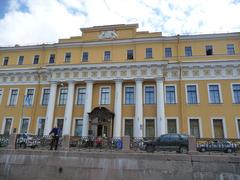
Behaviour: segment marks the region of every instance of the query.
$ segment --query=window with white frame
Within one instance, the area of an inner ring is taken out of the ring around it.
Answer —
[[[33,64],[38,64],[39,62],[39,58],[40,56],[39,55],[35,55],[34,57]]]
[[[9,57],[4,57],[3,62],[3,66],[7,66],[9,61]]]
[[[101,87],[100,94],[101,92],[100,97],[100,104],[104,104],[102,105],[106,104],[110,104],[110,87]]]
[[[50,54],[49,60],[49,64],[54,64],[55,62],[55,54]]]
[[[187,103],[190,104],[196,104],[198,103],[198,99],[197,86],[195,85],[186,85],[187,89]]]
[[[175,86],[171,85],[166,85],[168,86],[165,86],[166,93],[165,94],[166,98],[165,96],[166,100],[166,104],[175,104],[176,102],[176,97]]]
[[[155,137],[155,123],[154,119],[145,119],[145,129],[146,127],[145,132],[146,133],[145,136],[148,137]]]
[[[223,138],[225,137],[224,130],[223,120],[221,119],[215,119],[211,120],[214,122],[212,122],[213,124],[214,138]]]
[[[233,98],[233,102],[236,104],[240,104],[240,84],[232,84]]]
[[[0,89],[0,103],[1,105],[3,94],[3,89]]]
[[[213,85],[209,85],[209,97],[210,103],[215,104],[220,104],[221,102],[220,89],[218,84],[211,84]]]
[[[75,125],[74,136],[82,136],[83,123],[83,119],[75,119]]]
[[[4,134],[5,135],[10,135],[11,131],[12,122],[12,118],[6,118],[5,121]]]
[[[125,125],[124,130],[125,136],[128,136],[133,137],[133,119],[125,119]]]
[[[227,54],[230,55],[235,55],[234,44],[227,44]]]
[[[22,65],[24,61],[24,56],[19,56],[18,63],[18,65]]]
[[[134,95],[135,97],[134,92],[134,87],[126,86],[125,89],[125,104],[134,104],[134,98],[135,100]]]
[[[37,135],[39,136],[43,136],[44,134],[45,122],[45,118],[39,118],[38,121],[38,126],[36,127],[38,127],[37,131]]]
[[[62,136],[63,127],[64,123],[64,119],[57,119],[57,123],[56,124],[57,126],[60,130],[60,136]]]
[[[168,131],[166,132],[171,133],[177,133],[177,120],[175,119],[167,119],[167,129]]]
[[[200,128],[199,119],[192,118],[190,119],[189,120],[190,134],[191,136],[195,136],[196,138],[200,138]]]
[[[11,89],[10,92],[9,106],[15,106],[17,103],[18,93],[18,89]]]
[[[134,58],[134,51],[132,49],[128,49],[130,50],[127,50],[127,60],[133,60]]]
[[[82,57],[82,62],[88,62],[89,54],[88,52],[83,52]]]
[[[28,118],[23,118],[21,122],[20,129],[20,133],[27,133],[28,132],[29,120]]]
[[[110,61],[111,57],[111,52],[109,51],[105,51],[104,54],[104,61]]]
[[[170,48],[165,48],[165,57],[172,57],[172,49]]]
[[[188,46],[190,47],[185,47],[185,56],[190,57],[188,56],[192,56],[192,47]]]
[[[70,62],[71,60],[71,52],[66,52],[65,55],[65,62]]]
[[[77,93],[77,105],[84,105],[85,103],[86,89],[87,88],[78,88]]]
[[[24,106],[32,106],[33,105],[34,93],[34,89],[27,89],[26,92],[24,99]]]
[[[237,127],[236,126],[238,134],[238,138],[240,138],[240,118],[238,119],[236,119],[236,125]]]
[[[49,101],[50,91],[50,89],[43,89],[42,100],[41,104],[44,106],[47,106]]]
[[[67,99],[68,89],[66,88],[60,88],[59,101],[59,105],[65,105],[67,101]]]
[[[206,46],[205,47],[207,57],[208,56],[213,55],[213,49],[212,45],[208,45]]]
[[[152,48],[146,48],[145,58],[153,58],[153,55]]]
[[[155,91],[154,93],[155,89],[154,86],[145,86],[145,104],[154,104],[155,102]]]

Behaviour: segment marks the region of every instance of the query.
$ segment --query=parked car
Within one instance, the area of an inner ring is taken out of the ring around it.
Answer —
[[[201,152],[210,151],[219,151],[229,153],[235,152],[237,150],[238,146],[238,145],[229,141],[225,140],[211,140],[213,141],[209,141],[205,143],[199,144],[197,146],[197,150]]]
[[[162,135],[158,138],[155,140],[148,141],[144,142],[144,146],[146,151],[148,152],[161,151],[176,151],[180,153],[187,153],[188,149],[188,135],[182,134],[177,134],[174,133],[170,134],[166,134]]]
[[[26,133],[22,134],[18,134],[20,135],[17,137],[17,145],[21,148],[25,148],[29,147],[31,148],[35,148],[39,145],[37,144],[40,144],[40,140],[34,137],[35,136],[31,134],[27,134]]]

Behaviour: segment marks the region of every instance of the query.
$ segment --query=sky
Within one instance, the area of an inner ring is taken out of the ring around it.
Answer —
[[[162,32],[164,36],[180,34],[196,34],[211,33],[234,32],[240,32],[240,0],[0,0],[0,46],[28,45],[32,44],[55,43],[61,38],[68,38],[71,36],[77,36],[81,35],[80,27],[89,27],[102,25],[119,24],[125,24],[138,23],[139,27],[138,31]]]

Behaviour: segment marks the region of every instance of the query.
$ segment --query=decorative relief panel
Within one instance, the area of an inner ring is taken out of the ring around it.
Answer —
[[[124,77],[127,76],[127,71],[126,70],[122,70],[120,73],[120,75]]]
[[[117,71],[111,71],[111,73],[110,73],[112,77],[116,77],[117,75]]]
[[[93,71],[91,74],[92,77],[97,77],[98,76],[98,72],[97,71]]]
[[[73,72],[73,77],[75,77],[75,78],[79,76],[79,72]]]
[[[233,75],[233,69],[229,68],[225,70],[226,75],[229,76]]]
[[[15,80],[15,76],[11,76],[10,79],[11,82],[14,82]]]
[[[206,76],[210,76],[210,70],[208,69],[204,69],[203,71],[203,75]]]
[[[82,77],[86,77],[84,78],[88,77],[88,72],[87,71],[83,71],[82,73]]]
[[[186,77],[189,76],[189,71],[185,70],[183,71],[182,72],[182,76]]]
[[[199,70],[193,70],[192,75],[195,76],[199,76]]]
[[[218,76],[222,74],[222,70],[220,69],[215,69],[214,71],[214,75]]]

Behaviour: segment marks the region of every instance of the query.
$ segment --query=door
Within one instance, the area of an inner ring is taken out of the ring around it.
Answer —
[[[155,137],[155,128],[154,119],[146,119],[145,123],[146,121],[146,137]]]
[[[214,119],[213,121],[214,135],[215,138],[224,138],[224,132],[222,119]]]
[[[27,133],[28,129],[29,121],[29,119],[25,118],[23,118],[21,123],[20,132],[21,134],[26,133]]]
[[[11,118],[7,118],[6,117],[5,122],[4,135],[10,135],[11,131],[10,133],[11,130],[12,120]]]
[[[62,136],[63,124],[64,120],[62,119],[57,119],[57,127],[60,128],[60,136]]]

